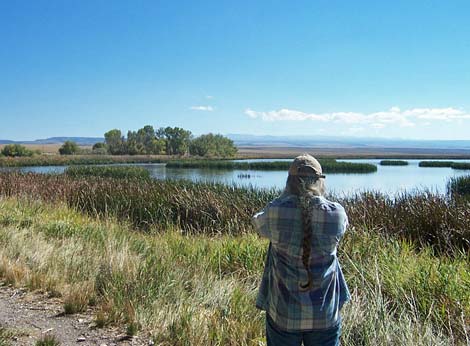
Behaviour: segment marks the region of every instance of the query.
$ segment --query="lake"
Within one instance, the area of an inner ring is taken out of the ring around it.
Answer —
[[[422,190],[426,189],[438,193],[445,193],[447,180],[452,177],[470,174],[470,170],[456,170],[449,168],[419,167],[418,163],[423,160],[408,160],[409,166],[379,166],[380,159],[359,159],[355,160],[337,160],[341,161],[377,164],[378,172],[363,174],[328,174],[326,180],[327,190],[339,195],[368,190],[379,191],[391,195],[400,192],[412,192],[417,189]],[[213,181],[246,186],[250,185],[262,188],[284,188],[287,175],[287,171],[253,171],[235,170],[231,171],[219,170],[166,168],[164,164],[135,164],[149,170],[155,179],[188,179],[194,181]],[[66,167],[62,166],[40,166],[38,167],[22,167],[0,168],[0,171],[16,171],[42,173],[62,173]],[[259,159],[250,161],[283,161],[285,160]],[[470,162],[470,160],[453,160],[460,162]]]

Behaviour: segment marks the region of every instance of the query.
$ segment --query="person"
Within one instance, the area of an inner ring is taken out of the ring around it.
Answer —
[[[348,219],[344,209],[339,203],[331,202],[324,197],[325,187],[321,164],[314,158],[306,153],[295,158],[290,166],[285,190],[280,196],[269,203],[264,209],[253,216],[253,225],[260,235],[270,240],[265,266],[256,302],[257,308],[266,311],[266,337],[268,346],[275,346],[314,345],[329,346],[338,345],[341,331],[341,322],[340,311],[344,303],[351,299],[337,256],[337,246],[348,225]]]

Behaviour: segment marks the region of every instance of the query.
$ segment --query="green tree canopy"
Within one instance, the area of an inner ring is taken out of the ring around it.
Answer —
[[[191,155],[195,155],[207,157],[231,157],[236,154],[237,150],[232,140],[222,135],[209,133],[209,134],[200,136],[191,141],[189,149]]]
[[[166,140],[166,154],[171,155],[184,155],[188,153],[189,149],[189,145],[192,138],[192,134],[190,131],[177,127],[168,127],[164,128],[160,128],[157,132],[157,138]]]
[[[104,134],[105,138],[105,142],[108,148],[109,153],[113,155],[125,154],[127,150],[126,151],[125,144],[125,140],[121,133],[121,131],[117,129],[114,129],[109,131]]]
[[[59,149],[59,153],[62,155],[71,155],[76,154],[79,152],[79,148],[77,144],[75,142],[71,141],[66,141]]]

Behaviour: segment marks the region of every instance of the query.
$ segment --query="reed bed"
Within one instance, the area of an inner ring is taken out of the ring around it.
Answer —
[[[82,177],[101,177],[105,178],[128,179],[150,179],[150,172],[146,169],[142,167],[130,166],[71,166],[66,169],[65,174],[73,178]]]
[[[470,170],[470,162],[466,162],[446,161],[422,161],[419,163],[419,167],[448,167],[453,169],[462,170]]]
[[[454,162],[452,161],[420,161],[419,163],[419,167],[446,167],[450,168]]]
[[[170,227],[175,227],[188,234],[200,233],[209,234],[242,234],[252,232],[251,216],[265,206],[267,202],[279,195],[280,191],[275,189],[269,190],[231,186],[218,183],[196,183],[187,181],[127,179],[113,179],[96,177],[74,178],[65,175],[51,175],[11,173],[0,173],[0,196],[28,196],[49,201],[64,201],[74,208],[92,215],[111,216],[128,221],[136,227],[150,231],[164,230]],[[366,192],[337,200],[345,206],[351,223],[355,227],[365,228],[387,236],[394,236],[411,241],[418,246],[431,246],[438,252],[452,253],[470,249],[470,205],[468,200],[461,198],[452,198],[427,192],[421,192],[413,194],[401,194],[393,198],[377,193]]]
[[[62,296],[65,308],[71,304],[83,307],[94,304],[96,326],[119,324],[123,330],[148,331],[157,345],[205,345],[243,346],[264,344],[264,314],[255,308],[255,298],[266,254],[267,242],[254,234],[208,236],[204,234],[185,236],[172,227],[161,233],[149,235],[109,218],[102,220],[87,216],[61,203],[48,203],[26,199],[2,198],[0,202],[0,277],[10,284],[49,291],[55,296]],[[343,325],[342,344],[353,346],[394,345],[419,346],[462,346],[467,344],[470,309],[470,278],[468,254],[436,257],[429,246],[419,250],[411,243],[392,237],[385,237],[369,229],[355,226],[347,231],[339,249],[340,260],[353,298],[342,310]]]
[[[288,171],[291,161],[252,162],[239,162],[224,160],[175,160],[167,163],[166,167],[173,168],[199,168],[206,169],[247,170],[279,170]],[[377,171],[377,167],[373,164],[361,163],[343,162],[332,159],[320,159],[319,161],[322,167],[324,173],[371,173]]]
[[[17,157],[13,158],[7,157],[0,157],[0,167],[14,167],[37,166],[54,166],[77,165],[111,164],[128,163],[163,163],[172,158],[160,156],[146,156],[142,155],[130,156],[95,155],[37,155],[39,156],[27,157]]]
[[[454,162],[451,167],[451,168],[455,169],[464,170],[470,170],[470,162]]]
[[[454,198],[460,198],[458,197],[466,198],[470,199],[470,175],[465,176],[455,177],[454,177],[450,179],[447,185],[447,193]]]
[[[402,160],[381,160],[379,164],[383,166],[404,166],[408,165],[408,161]]]

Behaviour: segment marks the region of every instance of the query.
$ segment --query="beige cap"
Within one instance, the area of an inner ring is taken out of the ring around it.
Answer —
[[[319,178],[325,178],[325,175],[322,174],[322,169],[320,164],[315,158],[308,154],[303,154],[296,157],[292,163],[288,171],[289,175],[294,176],[315,176]]]

